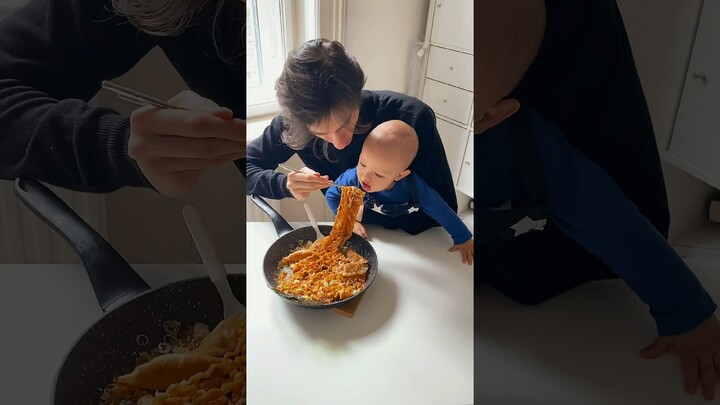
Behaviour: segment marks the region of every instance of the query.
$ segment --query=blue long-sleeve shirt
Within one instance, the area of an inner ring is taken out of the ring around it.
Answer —
[[[686,264],[676,253],[667,241],[639,211],[604,170],[569,144],[559,129],[536,112],[532,112],[532,126],[541,161],[545,167],[547,178],[548,218],[570,237],[600,259],[615,273],[649,306],[660,335],[684,333],[697,326],[715,311],[716,305]],[[503,124],[476,136],[476,204],[494,206],[500,202],[511,199],[521,186],[512,182],[512,149],[508,125]]]
[[[365,202],[365,212],[372,211],[381,211],[380,205],[389,204],[405,204],[412,200],[411,181],[414,182],[415,189],[418,200],[419,209],[439,223],[451,236],[455,245],[463,244],[472,238],[472,234],[458,216],[435,190],[428,186],[422,178],[411,172],[409,175],[397,182],[391,189],[372,193],[373,203]],[[334,181],[339,185],[350,185],[361,188],[357,175],[357,167],[347,170]],[[326,201],[335,215],[340,202],[341,194],[340,189],[336,187],[330,187],[326,193]],[[384,215],[375,215],[376,220],[370,222],[383,225]],[[410,212],[406,215],[413,215],[413,206],[407,205]],[[364,218],[363,222],[368,223]]]

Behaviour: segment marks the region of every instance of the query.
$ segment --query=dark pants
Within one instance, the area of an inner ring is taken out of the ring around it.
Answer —
[[[543,231],[531,231],[504,242],[488,242],[475,246],[475,286],[486,283],[514,301],[528,305],[539,303],[589,281],[619,278],[596,257],[568,237],[549,221]]]

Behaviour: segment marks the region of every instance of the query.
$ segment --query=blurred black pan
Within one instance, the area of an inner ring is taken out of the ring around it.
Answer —
[[[21,201],[73,246],[83,261],[99,303],[105,314],[83,334],[68,353],[57,375],[54,393],[54,405],[98,405],[103,391],[115,377],[131,372],[136,365],[136,360],[140,352],[149,351],[162,342],[164,337],[163,322],[171,320],[180,321],[181,329],[202,322],[212,329],[222,320],[223,310],[222,300],[208,276],[175,282],[154,290],[150,289],[146,283],[108,243],[57,196],[53,192],[36,180],[18,177],[15,182],[15,192]],[[231,288],[238,299],[245,305],[245,275],[228,275]],[[145,346],[138,344],[138,337],[141,333],[148,338]]]

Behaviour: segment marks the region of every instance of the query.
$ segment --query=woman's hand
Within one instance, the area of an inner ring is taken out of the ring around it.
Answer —
[[[472,265],[474,257],[474,238],[472,238],[466,242],[459,245],[455,245],[448,249],[448,252],[460,251],[462,261],[468,265]]]
[[[683,334],[659,337],[650,345],[640,352],[641,357],[648,359],[653,359],[673,349],[680,358],[684,375],[685,391],[689,394],[694,395],[699,383],[701,386],[704,398],[708,400],[714,399],[716,387],[716,377],[720,375],[720,323],[714,314],[697,327]]]
[[[176,197],[185,195],[192,190],[203,172],[210,168],[245,157],[246,147],[246,132],[245,121],[233,117],[233,112],[191,91],[183,91],[168,101],[169,104],[188,109],[163,109],[150,106],[138,108],[130,114],[130,135],[128,145],[128,155],[135,160],[143,174],[155,189],[165,196]]]
[[[314,191],[320,190],[328,187],[332,184],[329,180],[329,176],[322,176],[318,173],[306,167],[304,167],[297,172],[294,172],[287,175],[287,187],[293,196],[298,200],[303,201],[307,199],[310,193]]]

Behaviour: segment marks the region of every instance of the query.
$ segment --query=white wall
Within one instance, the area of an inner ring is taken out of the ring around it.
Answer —
[[[406,93],[408,72],[413,61],[412,55],[416,42],[423,42],[429,4],[429,0],[346,0],[346,9],[344,46],[359,62],[368,78],[366,88],[377,90],[391,90]]]
[[[702,0],[617,0],[622,13],[651,115],[661,155],[668,144],[672,132],[677,109],[679,103],[687,65],[690,55],[697,21]],[[670,164],[664,163],[663,166],[667,188],[671,215],[670,240],[699,226],[703,223],[706,213],[707,198],[714,190],[709,186]]]

